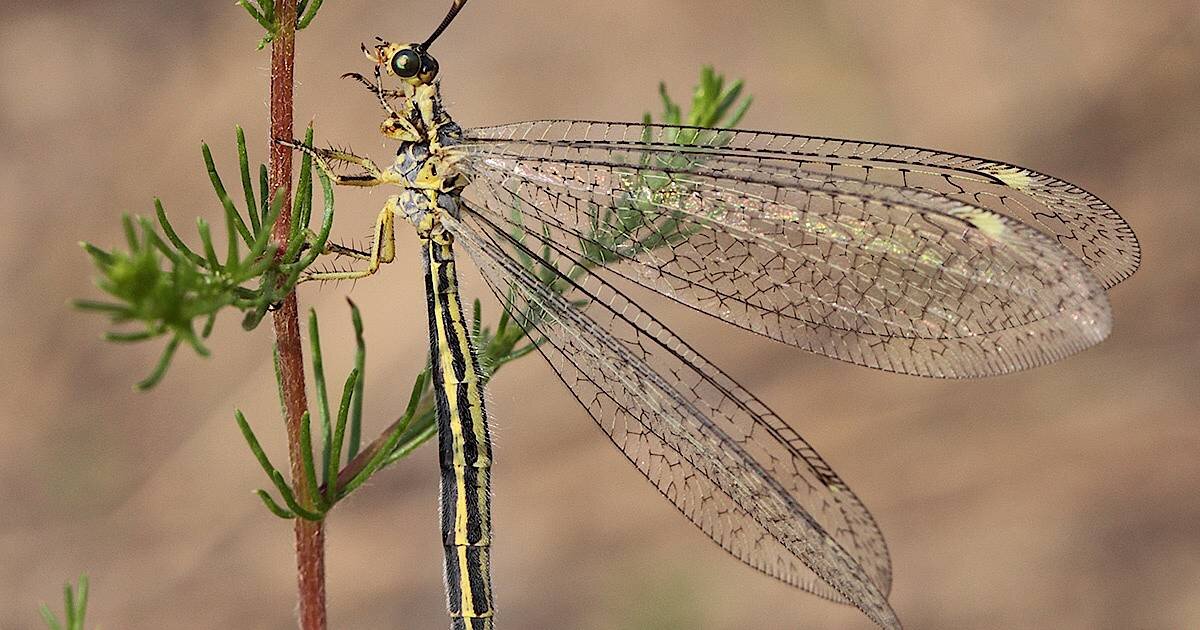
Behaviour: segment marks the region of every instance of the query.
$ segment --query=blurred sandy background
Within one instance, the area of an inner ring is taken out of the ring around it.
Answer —
[[[941,382],[884,374],[796,352],[670,307],[661,312],[814,443],[871,508],[889,538],[895,570],[894,606],[910,628],[1200,628],[1200,212],[1200,9],[1193,0],[1174,2],[804,2],[661,0],[476,2],[436,46],[453,114],[466,126],[543,117],[634,119],[654,107],[659,78],[684,98],[703,62],[746,80],[757,101],[744,126],[915,144],[989,156],[1056,174],[1099,194],[1130,219],[1146,251],[1142,271],[1112,292],[1118,326],[1109,342],[1052,367],[982,382]],[[265,156],[266,53],[254,51],[259,28],[231,2],[96,1],[4,2],[0,4],[0,414],[0,629],[37,628],[37,602],[58,602],[60,583],[86,570],[94,586],[90,619],[103,628],[292,628],[294,607],[290,525],[269,515],[250,492],[266,483],[231,421],[234,406],[243,408],[281,464],[283,453],[269,357],[269,325],[246,337],[232,317],[220,322],[209,361],[182,352],[166,382],[149,394],[131,392],[160,347],[112,347],[98,340],[104,322],[66,308],[69,297],[96,296],[79,240],[118,244],[120,212],[148,213],[157,194],[180,225],[199,213],[218,217],[197,148],[206,139],[232,179],[234,123],[245,125],[257,160]],[[497,437],[495,573],[502,628],[869,628],[860,613],[794,591],[730,559],[683,519],[617,454],[537,358],[507,368],[491,390]],[[332,628],[444,628],[433,449],[426,448],[337,510],[329,527],[329,604]],[[337,75],[367,68],[357,44],[377,34],[400,40],[423,38],[443,15],[445,0],[329,0],[313,28],[300,36],[297,121],[315,119],[320,140],[344,142],[385,162],[392,149],[377,136],[374,100]],[[425,349],[424,308],[414,253],[351,291],[365,313],[370,350],[366,403],[375,432],[399,410]],[[302,293],[323,314],[331,372],[344,374],[349,331],[342,286]],[[339,236],[364,235],[384,192],[339,192]],[[470,269],[463,270],[469,296],[486,291]],[[401,253],[415,244],[404,229]]]

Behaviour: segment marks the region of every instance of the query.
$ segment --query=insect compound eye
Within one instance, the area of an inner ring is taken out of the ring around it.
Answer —
[[[422,61],[420,73],[422,81],[426,83],[430,82],[436,77],[439,70],[439,64],[430,54],[424,54],[422,57]]]
[[[420,55],[414,50],[410,48],[406,48],[395,53],[392,58],[390,65],[393,72],[398,76],[402,78],[412,78],[416,76],[421,72],[423,63]]]

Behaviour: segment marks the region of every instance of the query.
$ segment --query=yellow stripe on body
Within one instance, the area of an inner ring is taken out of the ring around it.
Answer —
[[[433,375],[439,430],[439,458],[442,469],[442,522],[450,614],[453,628],[490,629],[493,612],[490,579],[490,482],[491,448],[479,369],[458,294],[451,236],[435,227],[423,244],[427,265],[432,351],[436,357]]]

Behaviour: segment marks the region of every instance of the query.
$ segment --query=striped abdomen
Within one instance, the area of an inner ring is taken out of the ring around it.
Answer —
[[[423,243],[431,345],[432,378],[437,414],[441,476],[441,524],[445,554],[445,568],[448,604],[452,630],[491,630],[493,613],[490,573],[490,542],[491,536],[490,485],[491,447],[478,362],[471,346],[470,326],[465,317],[459,296],[450,234],[436,229]]]

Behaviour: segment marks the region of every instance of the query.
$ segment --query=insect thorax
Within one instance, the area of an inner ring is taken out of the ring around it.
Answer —
[[[451,147],[461,142],[462,130],[442,107],[437,85],[419,86],[408,99],[399,113],[403,120],[390,117],[383,125],[384,134],[401,140],[395,160],[390,170],[399,178],[397,183],[405,189],[399,194],[399,204],[408,219],[420,229],[428,229],[440,212],[448,212],[456,218],[459,212],[459,197],[468,182],[456,166]]]

